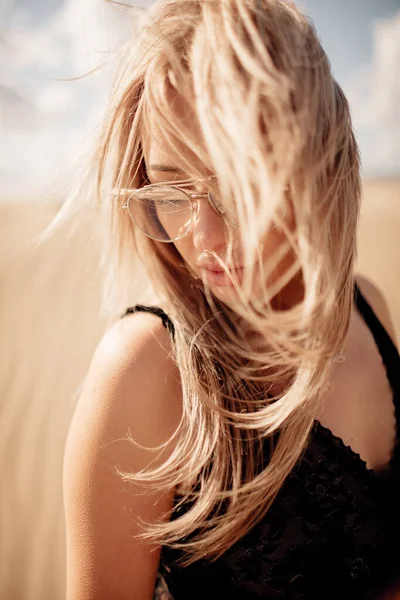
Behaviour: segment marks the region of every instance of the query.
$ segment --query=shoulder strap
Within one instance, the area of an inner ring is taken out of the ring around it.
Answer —
[[[370,330],[373,336],[387,371],[389,381],[394,389],[399,389],[400,385],[399,377],[400,369],[400,359],[398,351],[387,331],[375,313],[371,306],[361,292],[356,282],[355,284],[354,297],[358,312],[359,312]]]
[[[161,318],[163,324],[168,330],[172,335],[173,339],[175,331],[173,323],[166,313],[159,307],[140,305],[139,304],[127,308],[125,312],[121,317],[122,318],[130,314],[137,312],[148,312],[157,316]]]
[[[400,359],[399,354],[391,338],[372,308],[361,292],[356,282],[354,285],[354,300],[358,310],[372,334],[388,373],[388,377],[391,384],[394,389],[400,389]],[[122,316],[123,317],[136,312],[149,312],[161,318],[164,326],[169,330],[173,338],[175,330],[173,323],[166,313],[160,307],[140,305],[139,304],[128,308]]]

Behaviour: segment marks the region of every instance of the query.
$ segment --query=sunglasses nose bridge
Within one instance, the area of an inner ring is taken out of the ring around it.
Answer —
[[[229,226],[229,221],[226,217],[226,210],[224,206],[220,202],[216,202],[211,193],[209,192],[201,193],[191,192],[187,194],[190,200],[192,208],[192,222],[197,218],[199,210],[199,199],[206,198],[212,208],[219,217]]]
[[[194,209],[196,216],[198,212],[198,198],[203,198],[207,199],[212,208],[216,211],[219,216],[223,216],[222,215],[224,211],[218,209],[215,204],[211,199],[210,193],[208,192],[206,193],[200,193],[202,194],[193,193],[189,194],[191,200],[192,206]]]
[[[191,193],[189,194],[191,199],[201,198],[205,198],[208,197],[208,193]]]
[[[208,193],[190,193],[189,195],[192,207],[193,212],[195,217],[197,217],[199,209],[199,199],[206,198],[208,199],[209,196]]]

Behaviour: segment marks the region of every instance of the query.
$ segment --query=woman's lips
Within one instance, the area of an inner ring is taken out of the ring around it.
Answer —
[[[233,287],[233,284],[230,278],[226,272],[222,270],[215,270],[203,268],[201,270],[207,282],[220,287]],[[239,267],[229,271],[232,273],[232,279],[237,280],[238,283],[240,283],[242,276],[243,271],[243,267]]]

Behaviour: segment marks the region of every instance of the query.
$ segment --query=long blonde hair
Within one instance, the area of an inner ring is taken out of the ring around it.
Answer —
[[[163,0],[153,4],[134,36],[121,51],[121,65],[113,87],[109,108],[87,181],[96,179],[98,200],[109,232],[105,262],[109,267],[108,286],[105,297],[111,313],[115,314],[115,299],[127,289],[136,257],[140,257],[162,304],[176,326],[172,354],[181,375],[184,414],[175,436],[175,449],[168,461],[156,469],[122,474],[125,479],[145,481],[159,489],[176,488],[178,501],[190,507],[180,517],[146,526],[143,537],[184,550],[184,565],[203,557],[213,559],[221,555],[265,515],[283,483],[304,451],[327,385],[331,357],[341,350],[347,331],[352,303],[356,234],[361,188],[358,150],[352,130],[348,104],[336,80],[310,20],[287,0]],[[215,297],[202,281],[195,280],[173,244],[163,244],[146,237],[129,219],[117,190],[139,187],[146,182],[142,140],[143,132],[150,133],[157,122],[161,142],[173,152],[183,169],[195,179],[211,172],[217,175],[218,195],[234,205],[241,220],[240,237],[247,264],[253,264],[264,236],[273,225],[285,232],[284,248],[259,263],[263,282],[288,251],[296,258],[270,289],[266,284],[261,299],[251,300],[251,280],[239,291],[240,301],[233,307]],[[302,301],[288,310],[275,310],[270,299],[300,272],[304,293]],[[178,114],[181,106],[189,106],[199,128],[195,132]],[[182,143],[194,152],[202,168],[194,168],[180,150]],[[283,216],[289,202],[294,216],[295,231],[287,227]],[[275,379],[286,381],[281,394],[268,394],[268,388]]]

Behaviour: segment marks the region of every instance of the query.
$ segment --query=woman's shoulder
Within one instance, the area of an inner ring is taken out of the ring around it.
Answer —
[[[138,313],[114,323],[103,335],[94,352],[75,411],[69,435],[80,437],[83,428],[87,446],[107,443],[130,436],[141,445],[150,448],[164,443],[172,436],[179,424],[182,411],[182,402],[179,372],[173,360],[170,335],[158,317],[147,313]]]
[[[390,336],[394,344],[397,345],[396,335],[394,325],[391,317],[388,303],[382,291],[374,282],[362,275],[357,275],[355,279],[358,286],[362,294],[387,332]]]
[[[109,327],[103,335],[96,349],[95,355],[104,358],[121,360],[129,366],[133,366],[137,359],[146,359],[146,352],[155,352],[157,357],[164,360],[171,356],[171,336],[163,321],[167,318],[162,308],[157,307],[136,305],[127,309],[124,315]],[[165,319],[159,317],[165,315]]]
[[[171,416],[180,412],[181,401],[179,372],[173,359],[171,334],[157,315],[147,312],[137,312],[115,322],[104,334],[95,351],[89,371],[88,377],[104,389],[112,391],[108,400],[118,412],[123,409],[133,413],[137,419],[137,411],[145,407],[155,419],[159,416],[162,421],[169,414],[167,421],[171,422]]]

